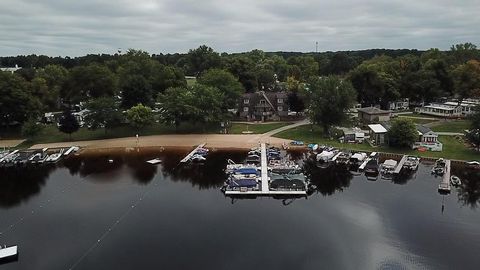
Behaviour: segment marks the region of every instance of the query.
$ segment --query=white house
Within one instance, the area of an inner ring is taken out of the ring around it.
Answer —
[[[0,67],[0,71],[9,72],[13,74],[16,71],[22,68],[17,65],[14,66],[16,67]]]
[[[426,106],[414,108],[417,113],[429,115],[442,117],[449,118],[454,118],[461,117],[462,115],[462,107],[455,105],[456,106],[450,105],[434,103],[431,104]]]
[[[404,98],[393,102],[389,102],[389,110],[395,111],[396,110],[408,110],[410,105],[409,99],[408,98]]]
[[[419,137],[416,143],[415,142],[412,148],[414,149],[423,148],[427,149],[431,151],[442,151],[443,149],[443,145],[442,143],[438,141],[438,134],[433,131],[429,128],[425,126],[421,125],[416,125],[416,127]]]
[[[449,101],[444,103],[444,105],[452,106],[460,106],[462,110],[462,114],[465,116],[467,116],[474,113],[474,109],[475,107],[480,105],[480,102],[471,100],[465,100],[459,105],[458,102],[459,101]]]

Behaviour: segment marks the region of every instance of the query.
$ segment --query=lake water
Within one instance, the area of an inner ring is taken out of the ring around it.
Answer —
[[[437,193],[439,179],[430,175],[431,164],[422,164],[415,175],[391,181],[383,180],[369,181],[362,175],[356,176],[337,168],[311,170],[317,190],[306,199],[284,200],[270,198],[240,199],[227,198],[219,190],[225,178],[223,171],[227,157],[240,162],[246,153],[234,152],[213,152],[204,166],[185,167],[176,165],[184,153],[168,152],[159,153],[147,152],[142,154],[100,155],[85,157],[73,157],[56,166],[13,170],[0,168],[0,245],[18,245],[20,254],[18,261],[0,265],[1,269],[256,269],[480,269],[480,173],[458,168],[454,173],[462,177],[463,186],[445,197]],[[153,166],[144,161],[158,156],[165,160],[162,165]]]

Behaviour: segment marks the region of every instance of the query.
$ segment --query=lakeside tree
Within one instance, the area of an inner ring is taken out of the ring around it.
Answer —
[[[127,111],[127,118],[129,122],[129,124],[133,127],[138,131],[144,128],[148,125],[154,122],[154,115],[150,107],[142,105],[143,104],[136,104],[138,105],[132,107],[128,110]]]
[[[85,118],[85,121],[88,127],[92,129],[97,129],[103,127],[107,134],[107,130],[119,124],[122,118],[122,114],[118,105],[114,98],[108,97],[100,97],[92,100],[87,103],[86,108],[90,111]]]
[[[413,143],[417,140],[418,136],[418,132],[417,131],[414,122],[409,119],[398,119],[393,121],[392,125],[388,133],[390,145],[394,147],[411,147]]]
[[[468,141],[474,146],[477,151],[480,151],[480,129],[472,129],[465,134]]]
[[[241,83],[229,72],[225,70],[217,69],[210,69],[197,78],[197,82],[204,85],[208,86],[215,87],[223,94],[223,106],[227,109],[236,108],[238,101],[240,97],[245,91]]]
[[[201,45],[201,46],[195,49],[191,49],[186,56],[186,61],[184,69],[188,75],[197,76],[204,71],[209,69],[221,67],[221,59],[220,55],[211,48],[205,45]]]
[[[223,103],[224,97],[222,93],[217,88],[200,84],[196,84],[191,87],[192,97],[193,97],[191,107],[194,108],[193,113],[193,117],[195,121],[201,123],[204,130],[207,123],[208,124],[219,122],[226,118],[226,110],[223,109]]]
[[[469,97],[480,97],[480,61],[475,60],[471,60],[466,63],[459,66],[453,71],[453,75],[455,86],[455,93],[458,99],[459,104],[465,99]]]
[[[174,87],[166,90],[163,94],[158,97],[158,102],[160,103],[161,111],[161,115],[162,121],[168,125],[174,125],[177,131],[181,123],[190,119],[193,111],[195,109],[193,105],[193,94],[186,88],[178,87]]]
[[[30,118],[38,116],[41,108],[41,104],[37,97],[33,95],[29,83],[22,77],[18,75],[0,71],[0,126],[8,126],[12,124],[21,123]]]
[[[96,98],[104,96],[115,96],[117,89],[117,76],[105,66],[94,63],[87,66],[78,66],[72,69],[68,81],[68,92],[67,96],[74,102],[82,101],[86,98]]]
[[[320,125],[323,128],[325,136],[329,134],[330,127],[340,124],[348,119],[347,111],[354,105],[356,98],[356,93],[350,82],[334,75],[326,77],[311,79],[308,85],[307,95],[310,101],[308,110],[310,121],[314,124]]]
[[[59,121],[59,127],[58,127],[60,131],[69,135],[69,139],[71,140],[72,133],[79,131],[80,125],[78,121],[72,113],[71,110],[67,109],[63,113]]]
[[[22,126],[22,131],[21,129],[22,136],[24,136],[28,138],[29,139],[31,139],[39,134],[43,130],[44,126],[40,123],[39,123],[33,118],[29,118]]]

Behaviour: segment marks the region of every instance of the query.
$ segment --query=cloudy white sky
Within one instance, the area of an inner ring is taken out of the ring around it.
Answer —
[[[432,47],[447,49],[453,44],[467,41],[480,45],[480,0],[338,0],[334,1],[314,0],[30,0],[0,0],[0,55],[37,54],[78,56],[88,53],[114,53],[119,47],[124,50],[129,48],[142,49],[152,53],[185,52],[202,44],[206,44],[221,52],[232,52],[247,51],[258,48],[267,51],[314,51],[316,40],[319,45],[319,51],[334,50],[349,50],[375,48],[410,48],[427,49]]]

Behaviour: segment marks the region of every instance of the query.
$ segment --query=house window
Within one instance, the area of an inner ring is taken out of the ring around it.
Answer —
[[[277,103],[281,104],[282,102],[283,104],[283,99],[282,98],[278,98],[277,101]]]
[[[249,108],[248,107],[244,107],[243,110],[244,112],[248,112],[249,110]]]
[[[263,105],[267,104],[266,103],[266,101],[264,100],[260,100],[260,104]]]
[[[277,110],[278,108],[278,111],[283,111],[283,107],[282,106],[278,106]]]
[[[244,99],[244,104],[249,104],[249,99]]]

